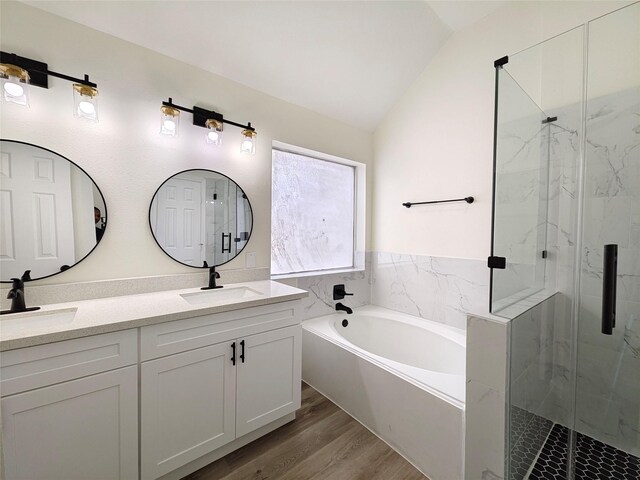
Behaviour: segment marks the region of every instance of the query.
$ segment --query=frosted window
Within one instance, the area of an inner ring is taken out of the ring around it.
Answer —
[[[355,175],[355,167],[273,149],[272,160],[272,217],[271,238],[272,246],[271,261],[272,275],[353,267],[354,247]]]

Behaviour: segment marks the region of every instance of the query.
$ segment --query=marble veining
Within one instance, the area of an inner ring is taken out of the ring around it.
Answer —
[[[302,300],[302,318],[307,319],[334,313],[337,301],[333,301],[333,286],[337,284],[344,284],[347,292],[354,294],[340,301],[345,305],[352,308],[372,304],[371,277],[371,253],[367,252],[364,256],[364,269],[359,271],[298,277],[278,280],[281,282],[308,291],[310,295]]]
[[[447,324],[459,328],[466,328],[466,317],[469,312],[487,310],[489,272],[484,261],[476,260],[401,254],[385,252],[374,252],[372,260],[372,291],[371,300],[374,304],[413,315]]]

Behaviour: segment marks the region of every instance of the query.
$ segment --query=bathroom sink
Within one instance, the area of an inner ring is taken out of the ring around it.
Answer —
[[[78,308],[66,308],[68,309],[50,310],[38,310],[30,312],[10,314],[0,316],[0,328],[3,334],[11,336],[12,334],[33,330],[39,330],[71,323],[75,316]]]
[[[192,305],[215,304],[233,302],[241,300],[246,300],[262,296],[264,294],[251,288],[242,286],[243,287],[224,287],[219,289],[205,290],[198,292],[180,294],[181,297],[187,302]]]

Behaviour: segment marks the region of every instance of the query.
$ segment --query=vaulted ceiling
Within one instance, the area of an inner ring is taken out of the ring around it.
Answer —
[[[397,99],[416,78],[453,33],[478,20],[508,2],[476,1],[139,1],[80,1],[32,0],[25,3],[166,55],[346,123],[369,130],[374,129]]]

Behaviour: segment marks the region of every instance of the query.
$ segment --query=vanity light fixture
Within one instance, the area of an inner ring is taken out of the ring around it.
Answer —
[[[73,82],[74,116],[96,122],[98,118],[97,109],[97,84],[90,81],[88,75],[84,75],[83,79],[73,77],[49,70],[46,63],[19,56],[12,53],[0,52],[0,79],[2,83],[2,97],[5,101],[29,107],[28,85],[49,89],[48,78],[50,76]]]
[[[242,153],[255,154],[255,142],[257,134],[250,122],[246,125],[241,124],[225,119],[221,113],[195,106],[191,109],[174,104],[171,97],[167,102],[163,101],[161,109],[161,134],[169,136],[175,136],[177,132],[178,119],[181,111],[193,114],[193,125],[199,126],[207,129],[205,139],[207,143],[216,146],[222,145],[223,124],[227,124],[242,128],[241,145],[240,149]],[[174,124],[176,129],[172,129]]]

